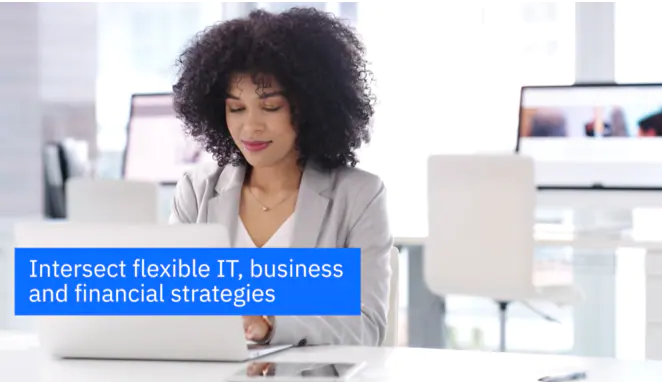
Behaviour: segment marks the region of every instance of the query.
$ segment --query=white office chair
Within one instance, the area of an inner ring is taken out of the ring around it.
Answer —
[[[424,255],[424,279],[430,290],[439,295],[453,294],[493,298],[499,305],[501,331],[500,350],[506,350],[506,312],[509,302],[539,299],[551,300],[559,304],[575,304],[581,297],[579,291],[571,286],[550,286],[543,288],[534,285],[534,236],[536,192],[533,161],[529,158],[513,154],[496,155],[442,155],[430,157],[428,163],[428,216],[429,232]]]
[[[393,247],[390,254],[390,262],[392,273],[390,283],[389,308],[387,320],[387,333],[382,346],[389,347],[394,347],[398,345],[399,315],[399,252],[397,248]]]
[[[159,187],[156,183],[133,181],[80,178],[72,178],[66,182],[66,202],[67,220],[76,221],[99,222],[157,223],[159,219]]]

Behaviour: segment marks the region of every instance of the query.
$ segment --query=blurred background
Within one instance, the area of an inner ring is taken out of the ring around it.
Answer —
[[[0,3],[0,245],[4,246],[0,259],[0,329],[30,328],[29,321],[11,317],[9,260],[12,222],[44,216],[45,205],[44,146],[53,141],[74,140],[76,154],[86,161],[85,171],[99,178],[121,179],[132,94],[171,92],[176,56],[195,33],[216,22],[242,16],[257,8],[280,11],[296,6],[312,6],[332,12],[351,23],[363,37],[376,79],[375,90],[379,99],[373,143],[362,151],[361,167],[380,174],[389,189],[389,211],[396,236],[425,236],[425,165],[428,154],[513,150],[516,142],[520,86],[527,84],[570,84],[576,81],[654,82],[662,79],[662,54],[649,40],[658,33],[657,16],[662,4],[633,2],[607,3],[539,2],[505,3],[455,2],[429,4],[398,2],[328,2],[292,3],[264,2]],[[539,309],[555,319],[551,321],[523,306],[513,306],[508,327],[509,349],[530,352],[545,352],[638,358],[643,352],[640,346],[628,342],[643,324],[642,306],[638,306],[643,255],[629,250],[604,263],[589,257],[578,258],[569,250],[543,250],[536,256],[573,259],[578,279],[595,293],[586,304],[571,310],[541,304]],[[498,321],[493,303],[474,298],[448,297],[447,304],[448,348],[494,349],[498,341]],[[405,263],[401,283],[401,344],[417,346],[408,337],[407,271]],[[563,227],[573,222],[573,211],[540,211],[540,221]],[[635,226],[652,226],[658,218],[649,212],[635,212]],[[163,188],[163,211],[166,216],[172,189]],[[623,315],[616,309],[624,306],[635,308]]]

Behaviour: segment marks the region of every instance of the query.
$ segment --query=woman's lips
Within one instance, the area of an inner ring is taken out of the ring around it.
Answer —
[[[245,149],[249,151],[254,152],[261,151],[267,148],[271,142],[269,141],[242,141],[243,144]]]

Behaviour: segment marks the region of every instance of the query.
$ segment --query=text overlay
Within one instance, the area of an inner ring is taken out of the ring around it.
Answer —
[[[286,315],[352,316],[361,314],[361,265],[359,249],[256,248],[252,249],[161,248],[15,248],[15,314],[19,316],[60,315]]]

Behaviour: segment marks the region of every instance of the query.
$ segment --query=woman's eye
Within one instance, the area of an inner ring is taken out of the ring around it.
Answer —
[[[273,112],[277,111],[282,107],[278,106],[272,107],[270,106],[265,106],[262,108],[266,111]]]
[[[235,108],[229,107],[229,112],[234,113],[239,112],[244,110],[244,108]]]

